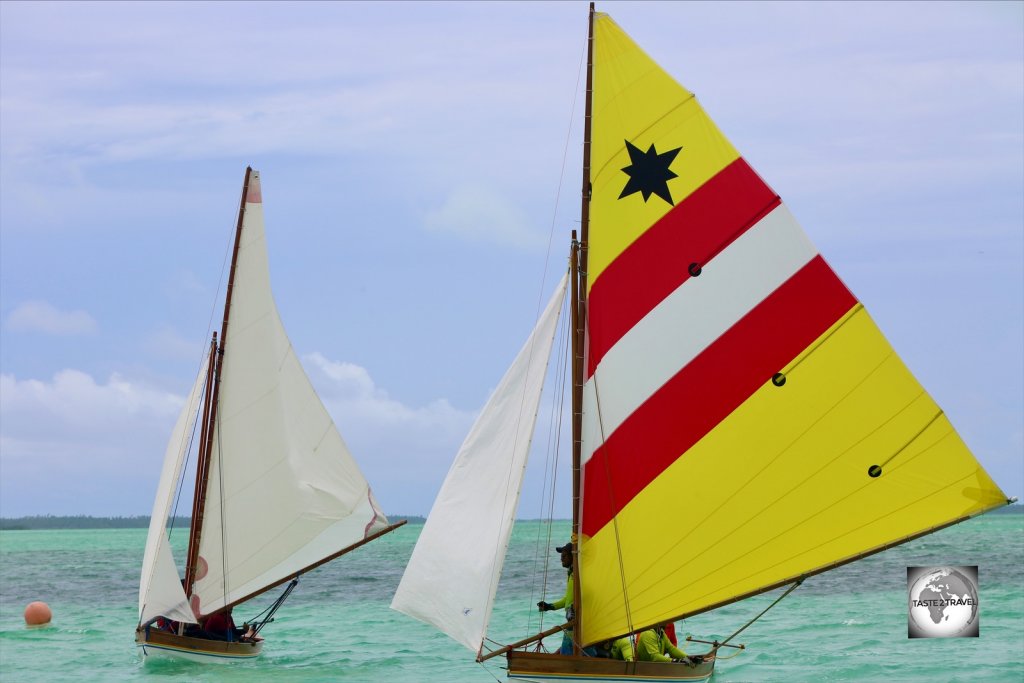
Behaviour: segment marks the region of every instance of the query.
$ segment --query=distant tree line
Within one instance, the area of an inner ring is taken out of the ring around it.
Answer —
[[[94,517],[82,515],[74,516],[60,516],[46,515],[15,518],[0,518],[0,530],[43,530],[66,529],[103,529],[126,528],[148,528],[150,523],[150,515],[106,517]],[[176,528],[188,528],[190,524],[190,517],[173,517],[169,524]],[[388,517],[392,520],[405,519],[411,524],[421,524],[426,520],[419,516],[400,516]]]
[[[74,516],[62,516],[46,515],[15,518],[0,518],[0,530],[37,530],[60,529],[96,529],[119,528],[148,528],[151,517],[147,515],[107,517],[95,517],[82,515]],[[172,520],[175,527],[183,525],[187,528],[190,523],[190,517],[176,517]]]

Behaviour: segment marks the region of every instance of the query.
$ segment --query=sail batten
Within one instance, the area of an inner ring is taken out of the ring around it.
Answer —
[[[860,303],[818,253],[786,206],[744,161],[687,90],[660,69],[606,14],[595,16],[593,153],[597,172],[590,209],[587,378],[583,393],[583,478],[580,574],[583,643],[592,643],[668,619],[699,613],[856,559],[1006,503],[1006,497],[982,469],[940,409],[910,373]]]

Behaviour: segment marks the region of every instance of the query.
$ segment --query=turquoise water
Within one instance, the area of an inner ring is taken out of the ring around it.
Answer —
[[[155,660],[143,666],[132,641],[137,612],[138,577],[146,530],[0,531],[0,679],[5,683],[25,681],[259,681],[466,682],[504,680],[501,657],[479,666],[468,651],[424,625],[387,607],[421,527],[411,524],[307,575],[273,624],[267,625],[265,654],[258,660],[218,666]],[[1024,514],[990,514],[809,580],[738,638],[748,649],[718,666],[714,682],[773,681],[972,681],[1024,681]],[[907,639],[906,566],[979,565],[981,637],[953,639]],[[568,532],[567,523],[556,522],[553,530],[538,522],[519,522],[516,527],[492,622],[491,637],[506,643],[533,633],[540,627],[534,605],[543,596],[553,599],[564,590],[564,578],[553,563],[546,592],[531,577],[539,549],[562,543]],[[742,625],[777,597],[777,592],[677,623],[678,633],[721,638]],[[51,627],[27,630],[22,617],[25,605],[34,600],[46,600],[55,614]],[[261,611],[273,594],[235,609],[237,621]],[[559,623],[549,616],[545,627]]]

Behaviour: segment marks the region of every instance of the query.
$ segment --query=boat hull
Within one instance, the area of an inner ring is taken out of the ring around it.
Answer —
[[[230,642],[191,637],[152,629],[138,629],[136,633],[135,642],[145,661],[152,657],[179,659],[208,663],[224,663],[239,660],[250,660],[259,656],[262,650],[263,642]]]
[[[714,672],[714,659],[695,665],[680,663],[644,662],[628,662],[619,660],[521,651],[514,650],[507,653],[508,679],[531,681],[610,681],[633,683],[650,681],[659,683],[707,681]]]

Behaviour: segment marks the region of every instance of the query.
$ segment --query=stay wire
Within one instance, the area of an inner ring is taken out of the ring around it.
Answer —
[[[544,265],[536,308],[537,312],[536,318],[539,319],[543,307],[545,287],[556,227],[569,149],[574,128],[573,123],[578,104],[579,95],[587,52],[585,43],[581,55],[577,71],[577,78],[573,93],[558,182],[556,190]],[[551,523],[556,495],[557,467],[558,458],[556,449],[556,457],[551,466],[552,476],[551,480],[550,497],[546,545],[550,547],[551,537]],[[541,591],[546,593],[548,573],[550,562],[546,552],[542,572]],[[533,567],[535,576],[538,562],[540,530],[538,533],[538,541],[535,545]],[[559,424],[558,433],[560,438],[564,401],[559,401]],[[568,355],[560,352],[558,365],[562,364],[562,359]],[[558,396],[564,394],[564,378]],[[536,594],[531,588],[531,603]],[[545,468],[545,487],[547,482],[547,468]],[[564,368],[557,375],[564,377]],[[532,621],[532,616],[527,623],[528,630]],[[543,612],[539,621],[543,625]],[[545,495],[542,489],[542,502]],[[541,519],[546,519],[542,512]]]
[[[568,296],[563,302],[562,323],[559,327],[559,340],[557,346],[557,359],[554,377],[556,384],[553,394],[555,398],[549,413],[548,440],[544,473],[544,484],[540,501],[539,518],[541,522],[535,538],[532,576],[541,575],[540,588],[541,597],[547,594],[547,588],[550,563],[548,550],[552,542],[554,508],[556,500],[562,426],[564,422],[565,390],[568,354],[567,349],[570,336],[569,324],[565,309],[569,305]],[[531,587],[531,606],[536,598],[537,585],[535,581]],[[531,631],[533,610],[527,624],[527,630]],[[539,620],[543,631],[544,613],[541,611]]]
[[[211,336],[221,290],[224,284],[225,276],[230,260],[237,223],[239,209],[232,212],[229,226],[228,237],[222,258],[221,268],[213,298],[211,302],[206,331],[202,347],[203,351],[200,355],[199,367],[202,368],[203,361],[207,356],[208,341]],[[185,464],[182,468],[177,488],[173,510],[171,528],[168,533],[173,530],[174,524],[173,519],[177,513],[183,491],[188,459],[187,457]],[[199,420],[197,419],[189,439],[189,453],[191,453]],[[244,186],[239,192],[236,206],[241,207],[241,198],[245,190]],[[215,355],[211,352],[209,362],[215,362]]]

